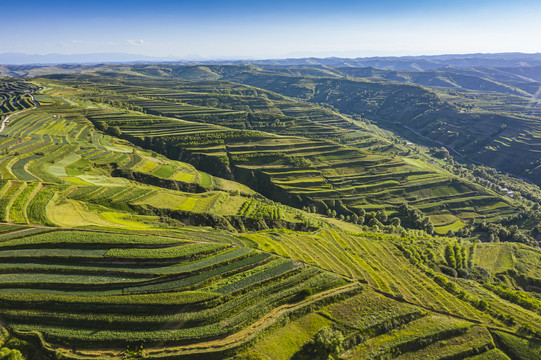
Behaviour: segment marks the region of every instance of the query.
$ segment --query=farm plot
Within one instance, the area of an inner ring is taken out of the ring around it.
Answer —
[[[429,278],[414,267],[401,254],[392,243],[372,239],[368,236],[349,235],[330,230],[324,230],[315,235],[294,234],[280,236],[280,241],[276,241],[273,237],[261,234],[247,235],[241,235],[256,242],[261,249],[326,269],[367,283],[375,289],[404,299],[410,302],[424,307],[473,319],[485,318],[486,317],[469,304],[454,297],[446,295],[446,292]]]
[[[221,243],[195,243],[181,239],[75,231],[54,231],[46,234],[22,236],[0,243],[1,272],[6,275],[0,276],[0,315],[9,321],[9,329],[23,337],[38,332],[47,346],[63,347],[68,345],[84,352],[95,347],[116,349],[144,342],[162,350],[188,343],[201,343],[217,337],[232,336],[275,309],[295,300],[303,289],[310,288],[315,298],[320,293],[347,284],[341,277],[286,259],[248,249],[237,248]]]

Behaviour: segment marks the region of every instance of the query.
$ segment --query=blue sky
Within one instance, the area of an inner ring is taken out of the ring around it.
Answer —
[[[107,52],[121,52],[155,56],[171,56],[181,58],[273,58],[315,56],[373,56],[516,51],[525,52],[541,52],[541,1],[523,0],[506,1],[498,0],[414,0],[406,1],[390,0],[368,1],[337,0],[261,1],[230,0],[216,1],[164,1],[158,0],[134,1],[37,1],[30,0],[22,2],[11,1],[2,5],[0,52],[20,52],[34,54],[60,53],[67,54]]]

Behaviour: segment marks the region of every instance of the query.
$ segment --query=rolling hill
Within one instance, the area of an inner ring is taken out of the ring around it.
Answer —
[[[504,176],[491,168],[473,168],[407,141],[367,120],[371,116],[345,111],[358,102],[342,97],[360,84],[380,93],[381,99],[370,105],[375,114],[391,113],[392,105],[401,116],[432,103],[440,111],[456,111],[466,90],[427,90],[415,85],[304,76],[278,75],[253,67],[138,66],[93,70],[86,74],[56,74],[24,80],[5,79],[0,92],[6,106],[1,109],[5,125],[0,134],[0,356],[22,353],[29,359],[422,359],[537,359],[541,352],[541,253],[534,240],[541,215],[536,187],[513,177],[506,180],[531,192],[512,196],[493,184]],[[397,107],[412,99],[410,108]]]

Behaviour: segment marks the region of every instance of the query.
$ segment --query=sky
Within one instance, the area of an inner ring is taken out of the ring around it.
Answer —
[[[5,1],[1,6],[3,15],[0,19],[0,53],[15,52],[31,54],[48,54],[125,53],[188,59],[218,59],[231,58],[258,59],[313,56],[320,57],[355,57],[510,52],[541,53],[541,0],[382,0],[374,1],[356,0],[277,0],[269,1],[225,0],[219,1],[147,0],[39,1]]]

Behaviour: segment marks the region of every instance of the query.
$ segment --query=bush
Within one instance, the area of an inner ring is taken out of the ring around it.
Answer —
[[[11,349],[4,347],[0,349],[0,360],[23,360],[25,359],[22,354],[19,350]]]
[[[458,274],[456,270],[448,266],[442,265],[439,266],[441,272],[449,276],[456,277],[458,276]]]
[[[300,291],[295,295],[294,295],[290,301],[290,303],[298,302],[304,300],[310,296],[313,295],[314,292],[312,288],[305,288]]]
[[[489,307],[489,305],[487,301],[481,299],[474,302],[474,306],[481,311],[487,311]]]
[[[457,272],[457,276],[461,278],[468,278],[469,276],[469,271],[467,269],[463,268],[459,268],[456,272]]]
[[[491,276],[491,272],[487,269],[482,267],[475,267],[470,270],[470,277],[481,283],[490,281]]]
[[[324,360],[333,359],[344,350],[344,336],[342,332],[328,327],[323,327],[315,334],[313,338],[302,347],[292,358],[294,360]],[[349,339],[349,342],[359,342],[365,339],[361,337],[358,339]]]

